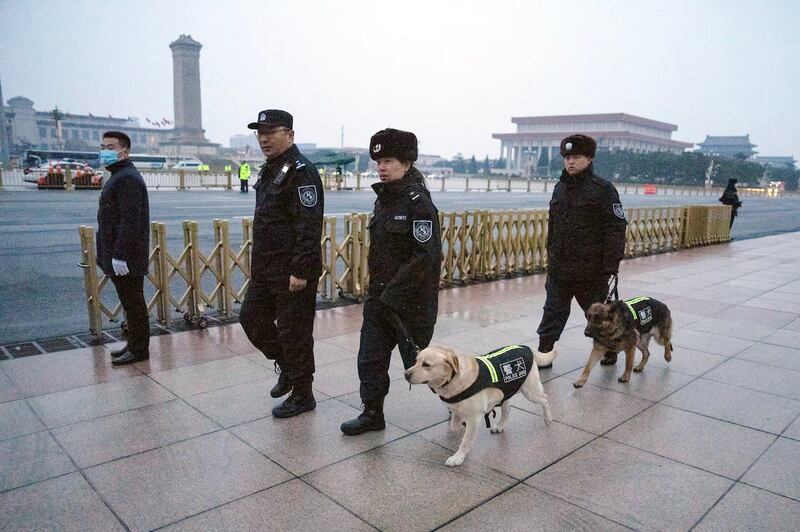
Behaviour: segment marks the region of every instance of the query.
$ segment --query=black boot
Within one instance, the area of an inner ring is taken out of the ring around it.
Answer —
[[[286,418],[293,417],[302,413],[315,409],[316,403],[310,384],[308,385],[302,385],[294,386],[291,395],[281,404],[272,409],[272,415],[276,418]]]
[[[371,431],[385,430],[385,422],[383,412],[383,399],[375,401],[369,401],[364,403],[364,411],[356,418],[346,422],[341,425],[341,431],[346,435],[357,435]]]
[[[607,351],[604,355],[603,359],[601,359],[600,364],[605,366],[608,365],[615,365],[617,361],[617,353],[612,351]]]
[[[127,342],[124,346],[119,349],[110,351],[110,355],[113,359],[114,358],[118,357],[127,351],[128,351],[128,349]]]
[[[281,371],[280,367],[277,362],[274,364],[275,370],[278,375],[278,381],[274,387],[270,391],[270,397],[277,398],[283,396],[292,391],[292,385],[286,373]]]
[[[134,353],[129,350],[127,350],[116,358],[112,358],[112,365],[117,366],[130,364],[150,359],[149,358],[149,351],[145,351],[140,353]]]

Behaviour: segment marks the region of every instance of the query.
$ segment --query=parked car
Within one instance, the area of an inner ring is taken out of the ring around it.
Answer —
[[[55,160],[45,162],[33,167],[26,168],[22,171],[26,175],[40,176],[48,174],[52,170],[56,172],[59,170],[63,173],[68,166],[74,176],[79,171],[92,175],[97,172],[90,166],[82,162],[71,160]]]
[[[25,181],[36,184],[38,189],[64,189],[66,180],[66,170],[70,168],[71,182],[75,189],[98,189],[102,187],[103,180],[101,172],[96,171],[88,165],[81,162],[65,160],[50,161],[28,169]]]

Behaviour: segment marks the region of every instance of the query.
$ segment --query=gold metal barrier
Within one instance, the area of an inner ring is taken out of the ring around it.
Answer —
[[[213,220],[214,245],[207,254],[200,247],[198,222],[183,221],[183,247],[174,255],[167,250],[166,224],[151,222],[150,273],[146,276],[154,291],[146,305],[159,324],[168,327],[171,321],[171,310],[182,312],[185,320],[206,326],[205,308],[216,308],[221,319],[234,317],[234,305],[243,301],[251,278],[252,220],[246,217],[242,222],[242,243],[233,245],[228,220]],[[441,285],[466,284],[479,279],[487,280],[506,276],[544,271],[547,266],[546,246],[548,215],[546,210],[475,211],[439,212],[442,241]],[[694,205],[627,209],[628,225],[625,254],[627,258],[729,241],[730,206]],[[319,297],[331,301],[344,297],[360,300],[365,294],[369,279],[368,266],[370,213],[351,213],[345,216],[341,234],[339,222],[335,217],[324,217],[321,243],[323,269],[318,286]],[[90,333],[97,337],[102,336],[103,316],[112,322],[117,320],[122,309],[118,302],[112,309],[103,302],[103,291],[110,283],[110,278],[97,270],[93,226],[81,226],[79,230]]]

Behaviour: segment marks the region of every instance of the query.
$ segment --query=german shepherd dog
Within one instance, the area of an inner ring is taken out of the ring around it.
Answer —
[[[586,312],[587,322],[584,335],[593,339],[593,347],[586,365],[578,380],[573,386],[580,389],[585,383],[594,365],[602,358],[606,351],[625,352],[626,362],[623,375],[618,378],[618,382],[629,382],[631,371],[642,372],[650,356],[649,346],[650,338],[655,338],[656,342],[664,347],[664,358],[669,363],[672,358],[672,323],[670,311],[664,303],[648,297],[638,297],[625,301],[615,301],[607,304],[601,303],[592,304]],[[633,367],[636,347],[642,352],[642,361],[635,367]]]

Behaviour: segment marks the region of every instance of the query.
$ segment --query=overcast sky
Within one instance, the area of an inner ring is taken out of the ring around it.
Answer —
[[[498,157],[501,145],[490,134],[515,131],[511,116],[587,113],[624,112],[679,125],[674,139],[698,143],[707,135],[750,135],[761,155],[800,155],[800,0],[735,1],[674,0],[466,1],[412,0],[378,1],[96,1],[0,0],[0,79],[5,100],[21,94],[33,100],[38,111],[57,107],[69,113],[126,116],[173,119],[171,43],[184,33],[203,43],[200,60],[204,128],[208,139],[228,145],[230,135],[241,133],[261,108],[284,108],[295,116],[296,141],[339,147],[341,125],[346,146],[367,146],[371,133],[388,126],[415,131],[420,140],[420,151],[450,157],[455,154]]]

